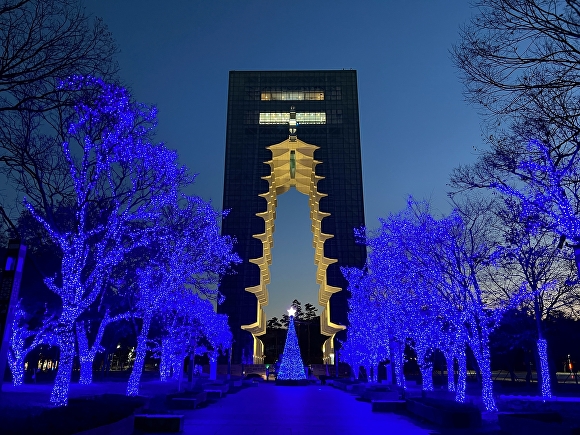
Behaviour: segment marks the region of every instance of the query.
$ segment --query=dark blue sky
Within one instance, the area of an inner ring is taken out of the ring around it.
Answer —
[[[103,18],[118,44],[122,79],[138,101],[156,105],[159,110],[158,139],[179,152],[182,163],[199,173],[194,192],[219,208],[222,200],[228,70],[357,69],[358,76],[363,176],[366,220],[368,228],[377,228],[379,218],[402,209],[409,194],[421,199],[430,199],[438,211],[447,212],[446,185],[452,167],[475,160],[474,148],[482,145],[480,121],[475,109],[463,101],[462,88],[448,52],[458,40],[459,26],[468,20],[473,11],[466,0],[287,1],[243,0],[156,1],[148,0],[85,0],[87,12]],[[268,316],[280,316],[293,299],[318,304],[307,198],[293,190],[279,198],[274,241],[270,303],[266,309]]]

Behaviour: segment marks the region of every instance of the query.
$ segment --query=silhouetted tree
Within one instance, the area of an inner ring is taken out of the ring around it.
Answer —
[[[71,101],[63,100],[58,85],[59,81],[69,76],[77,74],[90,75],[109,79],[117,73],[118,66],[114,60],[116,48],[110,32],[100,19],[87,17],[81,2],[77,0],[4,0],[0,5],[0,39],[2,43],[2,55],[0,59],[0,113],[16,111],[45,111],[68,104]],[[3,129],[10,124],[2,124]],[[1,115],[0,120],[7,121]]]
[[[282,328],[282,324],[281,323],[278,319],[277,317],[273,317],[267,321],[267,328],[272,329],[280,329]]]
[[[469,23],[462,28],[460,42],[453,49],[454,60],[460,71],[466,90],[466,99],[483,107],[493,120],[502,120],[506,115],[520,118],[548,120],[552,124],[578,134],[579,101],[577,91],[580,81],[580,5],[577,0],[479,0],[475,3],[476,11]]]
[[[69,196],[71,179],[66,177],[66,164],[60,147],[66,140],[70,119],[74,114],[73,106],[79,98],[79,89],[66,89],[59,86],[61,81],[72,75],[91,75],[110,81],[115,79],[118,67],[114,59],[116,48],[110,33],[100,19],[93,19],[85,15],[84,8],[79,0],[5,0],[0,5],[0,39],[2,46],[0,60],[0,169],[6,176],[14,191],[1,201],[9,213],[21,203],[22,195],[26,195],[32,202],[42,202],[47,219],[51,220],[54,208],[72,200]],[[87,85],[82,92],[87,93],[91,90]],[[98,89],[92,89],[97,95]]]
[[[291,305],[296,311],[294,317],[294,322],[298,324],[299,324],[300,319],[301,321],[303,315],[301,302],[296,299],[294,299],[291,304]],[[289,317],[290,316],[286,313],[282,315],[281,320],[280,320],[284,328],[288,328],[289,322],[290,321]]]
[[[60,352],[60,360],[51,402],[58,406],[66,405],[75,349],[74,325],[81,314],[95,302],[105,288],[110,270],[122,261],[125,255],[137,247],[146,245],[155,229],[155,221],[164,206],[175,201],[181,188],[192,181],[186,169],[177,165],[177,155],[163,146],[152,144],[148,139],[155,122],[156,110],[133,102],[125,89],[105,83],[99,79],[76,76],[65,81],[59,86],[65,91],[69,89],[81,92],[86,87],[92,89],[74,105],[75,117],[70,119],[67,140],[62,143],[60,151],[68,176],[67,195],[73,220],[58,221],[54,219],[52,204],[27,197],[25,204],[28,210],[43,226],[62,254],[61,270],[57,276],[46,278],[45,282],[49,289],[61,298],[62,306],[56,330]],[[95,88],[99,90],[95,99]]]

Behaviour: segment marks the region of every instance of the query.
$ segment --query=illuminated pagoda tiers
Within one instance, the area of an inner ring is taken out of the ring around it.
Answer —
[[[356,241],[353,229],[365,226],[362,175],[357,78],[355,70],[321,70],[316,71],[231,71],[229,75],[224,175],[223,208],[230,211],[227,218],[222,221],[222,234],[236,239],[236,251],[243,261],[234,268],[236,273],[226,274],[221,281],[220,291],[226,299],[217,308],[218,313],[226,313],[235,344],[231,350],[231,364],[239,364],[250,356],[253,364],[263,364],[266,352],[263,340],[266,333],[267,317],[264,309],[269,303],[273,242],[279,197],[293,189],[308,197],[318,294],[317,304],[323,308],[320,317],[320,330],[325,339],[322,349],[322,362],[332,364],[337,351],[334,343],[345,340],[348,321],[348,284],[341,271],[342,266],[362,269],[366,263],[366,247]]]
[[[294,307],[292,307],[288,310],[289,316],[289,320],[288,331],[281,362],[280,368],[277,375],[276,384],[279,385],[307,385],[308,383],[307,377],[305,373],[303,361],[300,354],[300,350],[298,344],[298,340],[294,324],[294,315],[296,311]]]

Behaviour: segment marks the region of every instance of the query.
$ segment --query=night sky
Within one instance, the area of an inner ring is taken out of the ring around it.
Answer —
[[[446,214],[450,208],[446,195],[449,174],[455,166],[475,161],[475,149],[482,145],[480,119],[475,109],[464,102],[461,84],[448,52],[458,40],[459,27],[474,13],[466,0],[289,1],[239,0],[160,1],[144,0],[85,0],[87,13],[101,17],[109,27],[120,49],[118,57],[121,79],[138,101],[156,105],[159,110],[158,140],[179,151],[181,162],[199,174],[193,192],[221,208],[222,199],[228,76],[229,70],[285,70],[356,69],[358,77],[363,175],[366,221],[370,229],[378,227],[377,219],[404,208],[408,195],[433,201],[434,209]],[[267,315],[281,317],[293,299],[317,305],[317,292],[307,197],[293,190],[278,198],[278,204]]]

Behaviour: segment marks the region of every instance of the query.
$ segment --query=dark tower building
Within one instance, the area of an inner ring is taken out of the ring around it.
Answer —
[[[223,208],[232,210],[222,224],[222,233],[237,238],[236,249],[244,262],[236,268],[236,274],[225,276],[220,287],[226,298],[217,311],[228,314],[234,338],[233,363],[252,358],[253,363],[263,363],[264,347],[259,337],[266,332],[266,321],[263,308],[268,302],[269,271],[277,196],[293,187],[308,196],[317,269],[318,303],[325,308],[321,314],[321,332],[328,337],[323,347],[324,361],[332,362],[334,354],[334,337],[345,329],[347,324],[347,283],[340,270],[341,266],[363,267],[366,257],[366,247],[355,243],[353,229],[365,225],[364,216],[356,70],[316,71],[230,72],[228,103]]]

